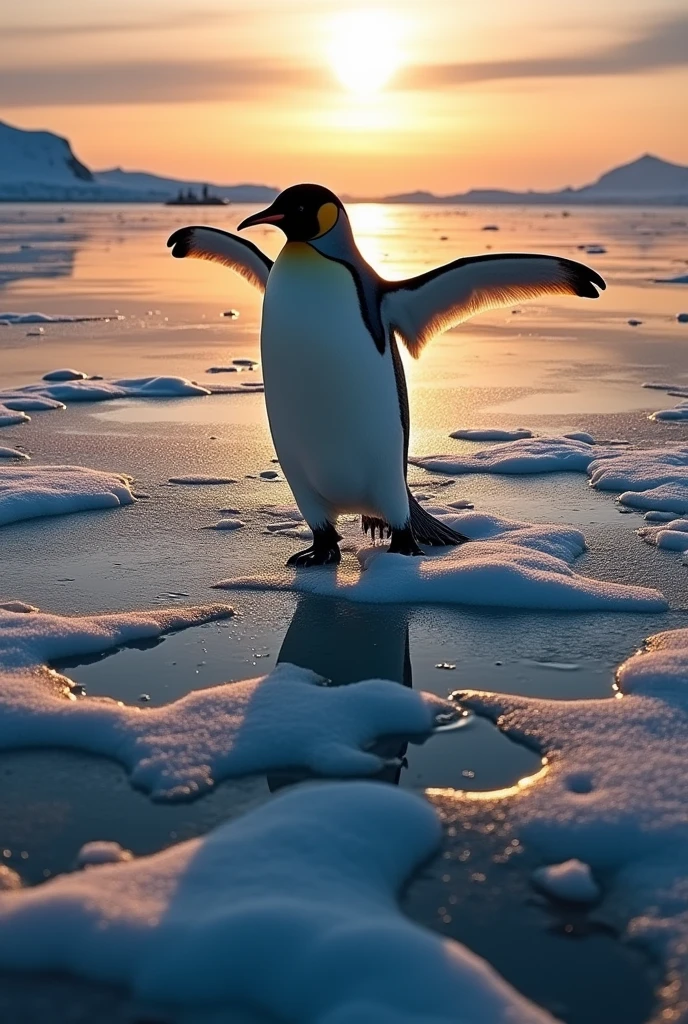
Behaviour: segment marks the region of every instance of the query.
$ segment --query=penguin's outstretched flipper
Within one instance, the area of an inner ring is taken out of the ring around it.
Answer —
[[[433,547],[438,546],[455,546],[470,540],[466,536],[462,535],[434,517],[420,505],[414,497],[409,493],[409,505],[411,528],[415,539],[418,543]]]
[[[606,286],[601,276],[589,267],[566,258],[541,254],[495,253],[459,259],[410,279],[384,283],[381,310],[383,319],[400,338],[414,357],[418,357],[426,344],[435,336],[486,310],[512,305],[542,296],[563,295],[597,298]]]
[[[168,238],[167,246],[172,249],[172,256],[176,258],[195,258],[219,263],[233,270],[258,289],[264,292],[273,261],[251,242],[223,230],[204,226],[189,226],[177,230]]]

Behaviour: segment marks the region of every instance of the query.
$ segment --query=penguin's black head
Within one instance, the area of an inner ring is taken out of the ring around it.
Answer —
[[[335,194],[323,186],[315,184],[300,184],[289,187],[278,196],[270,207],[243,220],[238,226],[238,230],[261,224],[273,224],[284,232],[288,241],[308,241],[324,235],[334,227],[343,212],[343,205]]]

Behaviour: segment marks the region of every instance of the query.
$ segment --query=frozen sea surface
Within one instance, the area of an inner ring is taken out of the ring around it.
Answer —
[[[637,537],[645,509],[622,514],[615,493],[590,489],[584,472],[521,476],[466,474],[449,478],[412,466],[409,481],[434,504],[473,503],[477,513],[580,529],[589,544],[574,570],[595,580],[662,591],[670,609],[658,612],[554,612],[468,607],[358,604],[293,592],[239,591],[222,594],[237,609],[234,618],[126,647],[111,655],[53,663],[88,693],[160,707],[203,687],[265,675],[280,659],[311,669],[340,683],[380,676],[446,697],[453,690],[481,690],[555,700],[613,699],[613,672],[652,632],[688,626],[687,569],[675,552]],[[456,210],[363,206],[353,209],[354,225],[367,257],[388,277],[405,276],[498,241],[500,250],[557,252],[577,259],[579,246],[594,238],[608,251],[584,256],[610,283],[599,302],[554,301],[486,315],[437,340],[417,363],[409,364],[414,454],[452,451],[467,458],[490,442],[448,437],[451,431],[516,432],[525,422],[534,435],[585,434],[651,448],[686,443],[687,422],[648,419],[664,398],[641,383],[658,379],[678,391],[688,386],[687,333],[675,319],[685,288],[652,282],[685,274],[685,233],[671,226],[676,211],[575,210],[565,219],[542,210]],[[74,465],[132,478],[136,503],[111,509],[8,524],[2,528],[2,596],[68,615],[205,603],[218,597],[209,587],[219,579],[273,573],[304,541],[270,525],[290,519],[291,496],[284,480],[260,478],[275,466],[261,396],[242,386],[261,373],[239,368],[230,380],[242,393],[71,404],[65,409],[0,409],[1,444],[32,456],[25,466]],[[209,391],[207,368],[258,359],[259,299],[245,283],[214,265],[170,260],[164,244],[169,232],[185,222],[184,210],[39,206],[0,210],[0,307],[45,316],[40,337],[19,321],[0,328],[0,392],[12,395],[61,366],[113,381],[179,376]],[[529,849],[500,866],[491,837],[473,827],[462,845],[451,840],[452,862],[441,860],[407,892],[405,907],[414,918],[458,939],[489,959],[510,982],[568,1024],[641,1024],[649,1017],[656,975],[639,953],[614,939],[626,924],[621,912],[610,926],[583,913],[534,904],[530,876],[541,863]],[[112,761],[70,751],[35,750],[0,754],[3,778],[1,846],[11,852],[6,862],[29,884],[70,868],[84,843],[107,839],[141,855],[202,834],[305,776],[286,772],[223,783],[194,805],[154,806]],[[404,787],[474,794],[481,813],[486,792],[510,791],[542,771],[541,753],[509,738],[483,718],[407,751],[393,737],[380,753],[406,760],[394,773]],[[28,991],[14,978],[0,983],[3,1020],[15,1024],[16,993],[41,1021],[41,992],[57,993],[51,1013],[73,1004],[76,992],[59,979]],[[85,1007],[81,1020],[115,1018],[123,1001],[83,988],[76,994]],[[213,209],[212,222],[231,229],[247,211]],[[255,239],[273,256],[279,237],[267,230]],[[34,246],[36,259],[12,260],[22,243]],[[241,521],[243,529],[208,529],[224,519]],[[356,523],[344,524],[353,544],[361,544]],[[500,223],[499,236],[480,232],[490,222]],[[345,553],[344,570],[358,568],[353,553]],[[238,319],[221,316],[231,306],[242,312]]]

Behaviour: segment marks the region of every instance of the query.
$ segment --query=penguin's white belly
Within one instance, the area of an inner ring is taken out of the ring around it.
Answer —
[[[403,433],[394,370],[389,346],[381,355],[363,320],[353,277],[347,268],[318,254],[309,245],[288,243],[270,273],[264,303],[261,343],[266,402],[273,439],[280,462],[300,507],[309,521],[316,513],[303,506],[322,504],[330,518],[340,512],[355,512],[380,516],[400,526],[408,515],[404,468]]]

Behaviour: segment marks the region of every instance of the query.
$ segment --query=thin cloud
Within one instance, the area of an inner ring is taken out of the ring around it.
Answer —
[[[58,106],[92,106],[175,103],[224,100],[280,90],[318,88],[323,86],[322,75],[315,69],[309,69],[283,64],[223,61],[176,63],[155,62],[139,63],[132,62],[68,67],[0,68],[0,107],[15,108]]]
[[[428,65],[409,68],[396,79],[396,87],[402,89],[431,89],[480,82],[535,78],[612,76],[664,70],[688,65],[688,16],[681,16],[649,27],[643,35],[596,52],[544,58],[532,58],[486,62]]]
[[[115,33],[161,32],[192,27],[218,21],[226,21],[229,17],[229,13],[216,10],[203,11],[196,10],[172,14],[153,20],[130,20],[75,23],[66,22],[51,24],[18,24],[2,26],[0,30],[3,40],[24,41],[35,41],[41,38],[66,37]]]

